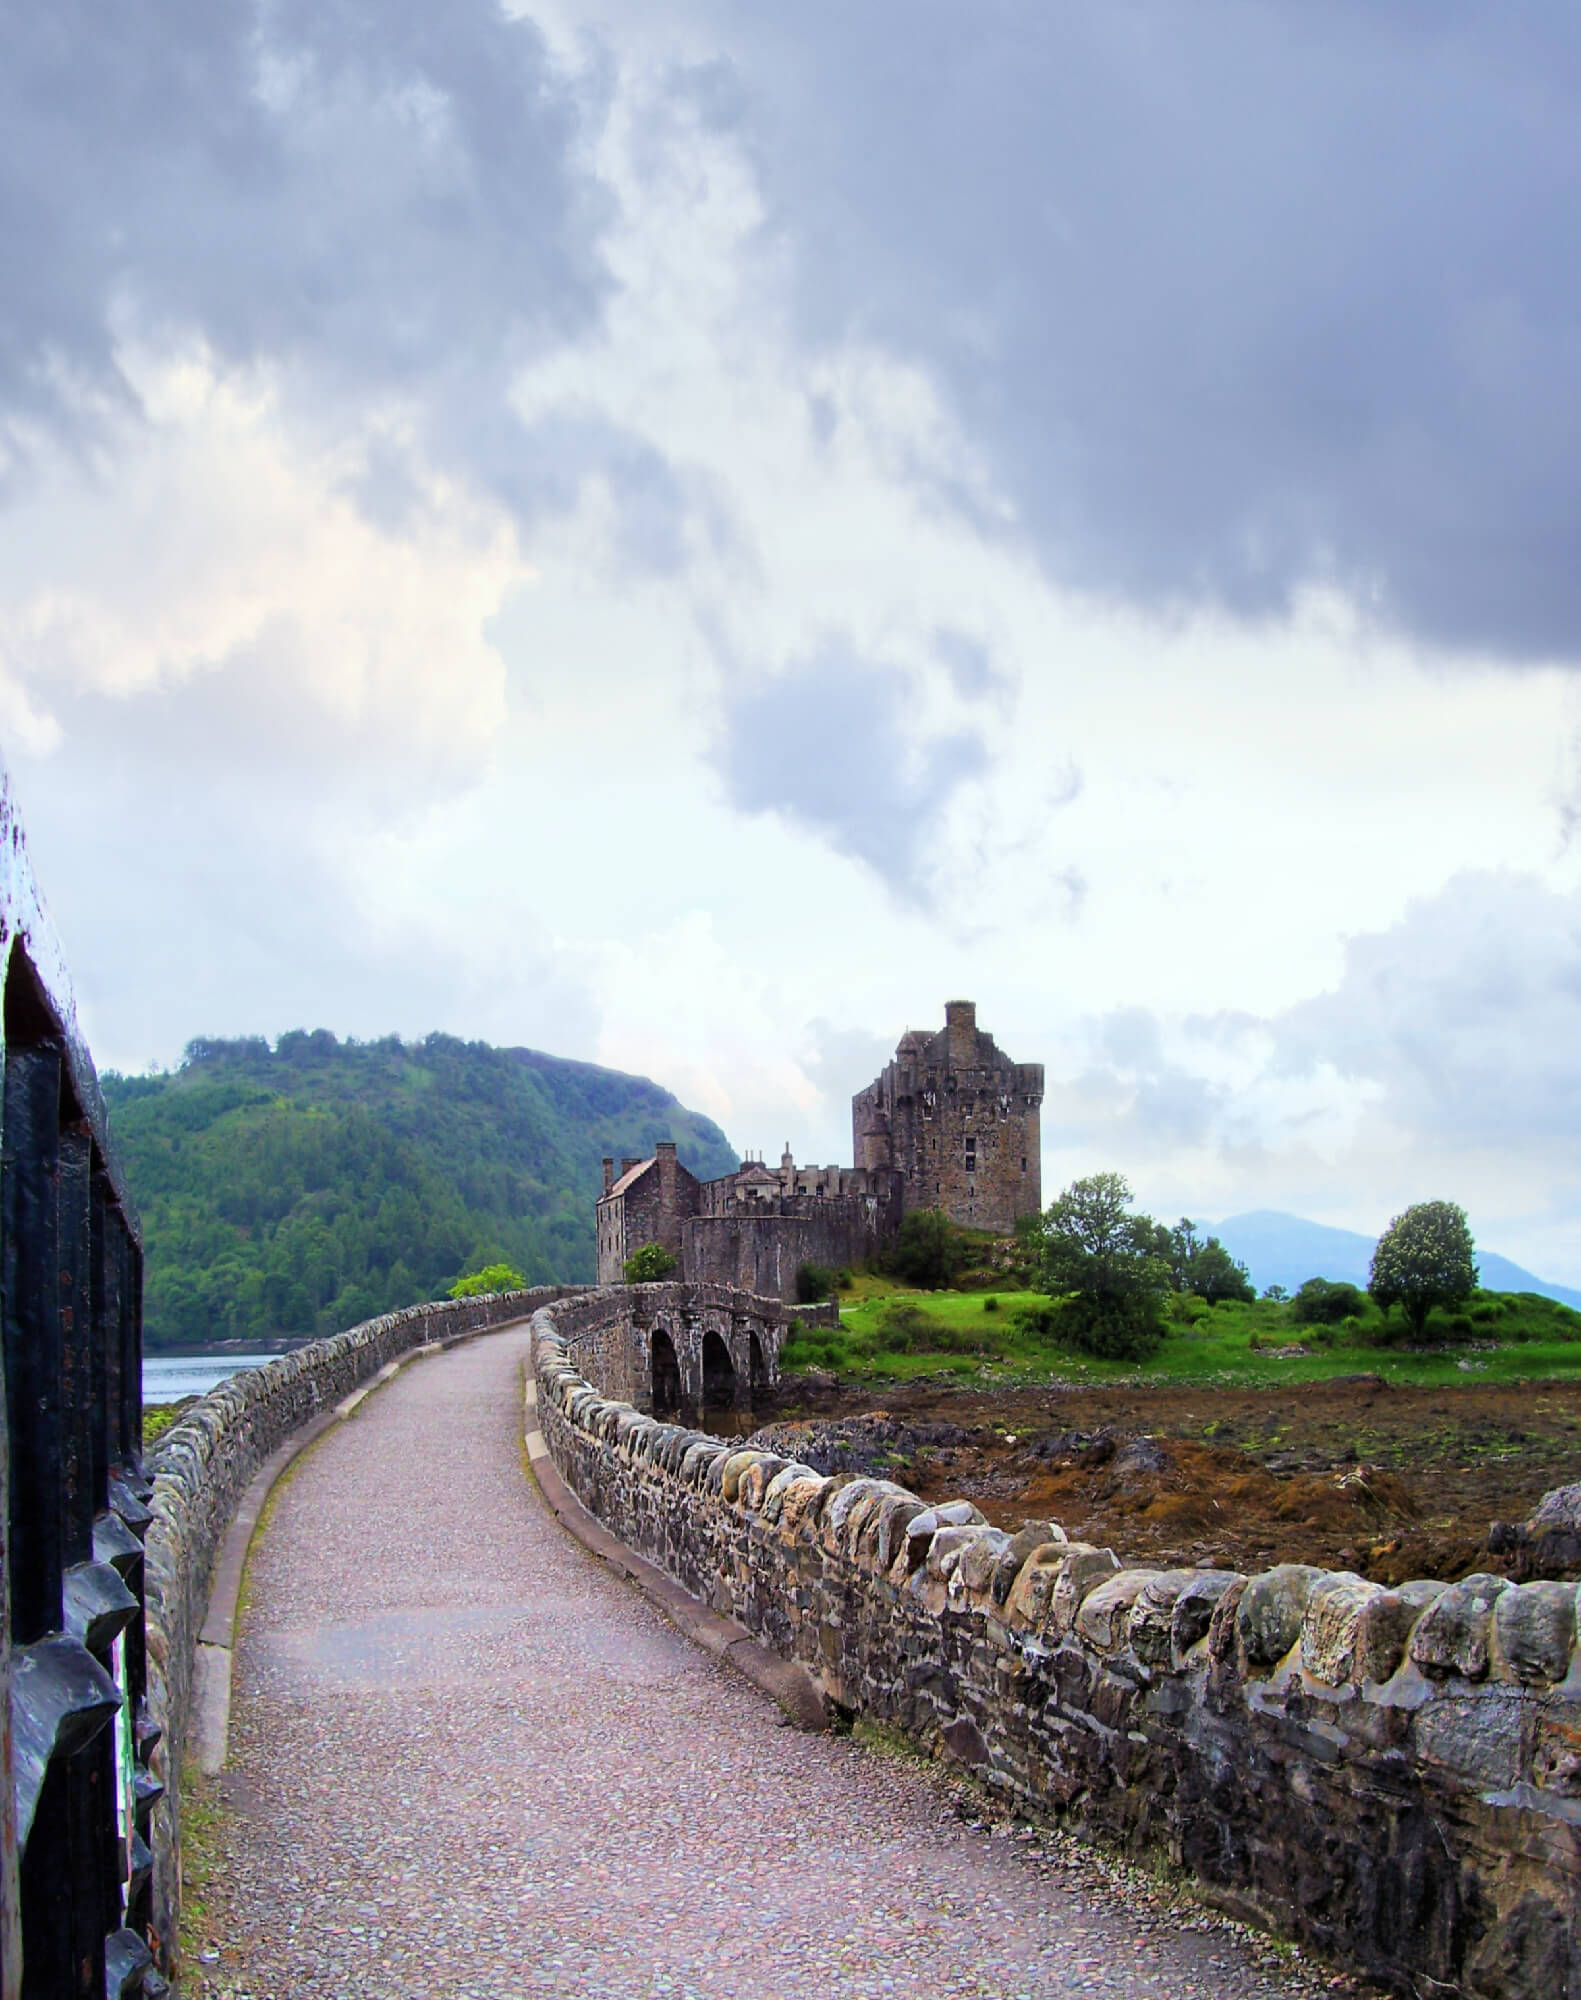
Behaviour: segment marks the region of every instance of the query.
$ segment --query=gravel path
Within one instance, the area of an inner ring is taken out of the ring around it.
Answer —
[[[234,2000],[515,2000],[515,1996],[728,1996],[728,2000],[1119,1994],[1173,2000],[1301,1999],[1351,1989],[1202,1910],[1173,1911],[1139,1883],[1110,1878],[1088,1852],[1010,1828],[972,1825],[972,1806],[930,1769],[845,1740],[800,1734],[736,1674],[693,1649],[641,1595],[575,1544],[545,1511],[526,1475],[520,1442],[523,1327],[411,1365],[303,1458],[280,1488],[253,1550],[235,1680],[230,1769],[218,1782],[217,1884],[205,1893],[209,1949],[184,1990]]]

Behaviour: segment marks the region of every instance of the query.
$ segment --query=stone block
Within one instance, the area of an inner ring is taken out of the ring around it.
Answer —
[[[976,1525],[941,1527],[931,1538],[923,1567],[927,1574],[936,1578],[945,1578],[954,1570],[968,1546],[978,1538],[981,1531]]]
[[[798,1463],[786,1464],[770,1481],[765,1488],[760,1509],[761,1516],[766,1522],[777,1524],[781,1523],[784,1498],[791,1485],[798,1480],[818,1477],[811,1467]]]
[[[1476,1693],[1441,1693],[1417,1710],[1412,1719],[1412,1740],[1418,1756],[1449,1771],[1480,1790],[1505,1791],[1514,1786],[1520,1776],[1523,1698],[1512,1691],[1490,1689]]]
[[[880,1506],[872,1535],[872,1558],[876,1567],[887,1572],[904,1545],[909,1524],[926,1511],[923,1503],[910,1493],[898,1491],[887,1496]]]
[[[879,1497],[884,1489],[883,1482],[865,1478],[857,1478],[846,1482],[834,1496],[823,1516],[823,1527],[826,1538],[832,1543],[837,1542],[846,1523],[856,1508],[865,1501]]]
[[[941,1730],[941,1739],[953,1758],[972,1767],[986,1766],[991,1760],[988,1744],[978,1724],[969,1716],[960,1716]]]
[[[996,1570],[1009,1549],[1012,1539],[1006,1531],[987,1525],[975,1532],[974,1539],[964,1549],[955,1573],[962,1592],[972,1598],[983,1598],[992,1603],[991,1592]]]
[[[1046,1630],[1056,1637],[1064,1637],[1074,1629],[1079,1609],[1087,1593],[1101,1582],[1119,1571],[1120,1565],[1112,1551],[1081,1543],[1070,1543],[1062,1556],[1051,1594]]]
[[[1538,1581],[1510,1588],[1498,1597],[1494,1612],[1494,1671],[1500,1676],[1528,1685],[1550,1684],[1564,1679],[1568,1672],[1576,1627],[1576,1585],[1551,1581]]]
[[[1195,1571],[1174,1602],[1171,1625],[1172,1662],[1179,1669],[1191,1649],[1208,1635],[1216,1609],[1233,1586],[1244,1585],[1246,1579],[1238,1573],[1221,1571]]]
[[[1361,1680],[1381,1683],[1390,1679],[1400,1668],[1413,1630],[1421,1615],[1443,1592],[1446,1586],[1433,1580],[1413,1580],[1393,1589],[1382,1590],[1362,1607],[1356,1634],[1356,1675]]]
[[[1381,1587],[1347,1571],[1324,1574],[1312,1590],[1301,1626],[1301,1663],[1305,1674],[1326,1687],[1343,1688],[1358,1678],[1359,1638],[1364,1615],[1370,1603],[1384,1594]]]
[[[809,1517],[815,1515],[818,1502],[829,1481],[822,1475],[811,1473],[790,1482],[784,1490],[780,1502],[780,1526],[783,1534],[796,1535]]]
[[[1484,1678],[1489,1670],[1493,1615],[1497,1599],[1512,1587],[1505,1578],[1486,1574],[1476,1574],[1446,1588],[1417,1621],[1410,1640],[1409,1657],[1426,1674],[1436,1677],[1456,1675],[1472,1682]]]
[[[1118,1652],[1127,1642],[1132,1608],[1147,1585],[1164,1573],[1150,1570],[1120,1570],[1094,1585],[1081,1600],[1074,1623],[1076,1635],[1102,1653]]]
[[[1008,1623],[1022,1631],[1040,1631],[1047,1621],[1053,1592],[1062,1562],[1071,1545],[1062,1543],[1043,1543],[1031,1551],[1012,1581],[1003,1606],[1004,1615]]]
[[[1156,1574],[1151,1578],[1135,1601],[1130,1616],[1128,1630],[1129,1643],[1139,1658],[1151,1665],[1171,1666],[1173,1662],[1173,1620],[1176,1601],[1197,1573],[1189,1570],[1175,1570]]]
[[[739,1475],[735,1497],[738,1505],[746,1512],[760,1513],[764,1496],[770,1483],[786,1468],[786,1462],[780,1457],[763,1453]]]
[[[727,1502],[733,1502],[737,1499],[742,1475],[765,1455],[755,1450],[738,1450],[725,1457],[717,1463],[718,1479],[718,1490]]]
[[[1011,1537],[1002,1553],[990,1586],[990,1594],[996,1608],[1003,1608],[1007,1603],[1010,1591],[1022,1567],[1036,1549],[1052,1544],[1065,1544],[1067,1537],[1057,1523],[1042,1521],[1027,1523]]]
[[[1537,1710],[1532,1763],[1532,1779],[1537,1786],[1568,1799],[1581,1799],[1581,1713],[1576,1712],[1578,1705],[1570,1702],[1554,1702],[1541,1705]]]
[[[1252,1669],[1270,1669],[1284,1658],[1300,1637],[1303,1619],[1313,1590],[1326,1572],[1309,1565],[1285,1564],[1251,1578],[1239,1600],[1236,1616],[1236,1631],[1244,1662]]]

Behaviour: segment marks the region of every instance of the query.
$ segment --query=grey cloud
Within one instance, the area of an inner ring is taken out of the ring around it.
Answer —
[[[944,626],[934,633],[934,650],[945,665],[957,694],[964,699],[975,700],[990,696],[1003,696],[1009,692],[1011,684],[1008,677],[995,667],[989,649],[979,640],[966,633]]]
[[[742,812],[776,812],[809,828],[842,853],[867,864],[896,892],[912,900],[923,897],[927,840],[956,789],[987,768],[987,752],[980,733],[967,729],[919,741],[910,725],[914,691],[905,674],[868,665],[832,643],[773,678],[747,683],[727,696],[723,732],[713,757],[731,804]]]
[[[12,275],[0,313],[0,423],[15,483],[40,428],[88,447],[99,408],[131,406],[113,359],[117,318],[157,337],[196,332],[226,361],[268,360],[323,419],[340,428],[373,398],[394,397],[414,410],[425,448],[443,463],[463,462],[485,437],[495,453],[529,450],[503,403],[512,370],[525,359],[590,327],[608,284],[596,251],[604,198],[573,156],[598,108],[552,70],[536,27],[477,0],[436,11],[399,0],[373,11],[344,4],[197,5],[102,10],[66,0],[46,10],[8,7],[0,88],[0,222]]]
[[[1434,897],[1417,902],[1390,930],[1351,939],[1337,989],[1295,1007],[1272,1024],[1280,1067],[1299,1074],[1327,1061],[1344,1076],[1380,1087],[1385,1116],[1420,1135],[1492,1144],[1572,1138],[1581,1123],[1581,898],[1554,892],[1530,876],[1503,871],[1463,874]]]
[[[1151,1011],[1139,1006],[1114,1010],[1098,1024],[1097,1037],[1103,1053],[1115,1064],[1129,1069],[1154,1069],[1162,1062],[1162,1043],[1159,1023]]]
[[[857,1028],[841,1029],[819,1016],[807,1024],[799,1066],[822,1093],[839,1103],[866,1086],[894,1056],[895,1039]]]
[[[1140,1161],[1175,1147],[1201,1145],[1219,1133],[1229,1107],[1224,1089],[1167,1057],[1161,1023],[1151,1010],[1139,1006],[1116,1009],[1088,1023],[1089,1035],[1096,1058],[1072,1079],[1059,1081],[1050,1088],[1044,1115],[1045,1137],[1053,1146],[1095,1148],[1105,1164]]]
[[[1055,573],[1150,604],[1212,599],[1249,614],[1281,609],[1304,584],[1336,578],[1416,635],[1523,656],[1581,657],[1581,577],[1569,527],[1581,509],[1581,130],[1581,14],[1557,0],[1513,11],[1470,0],[1387,8],[1230,0],[1100,7],[1064,0],[1034,10],[993,0],[966,11],[940,0],[811,1],[789,12],[696,0],[743,68],[754,94],[753,139],[780,230],[797,251],[803,335],[814,344],[855,331],[922,360],[945,385]]]

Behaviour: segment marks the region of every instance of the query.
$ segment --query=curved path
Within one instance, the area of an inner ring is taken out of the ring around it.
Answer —
[[[195,1969],[188,1992],[243,2000],[450,2000],[450,1996],[727,1996],[727,2000],[1050,1995],[1307,1996],[1326,1989],[1310,1970],[1204,1915],[1170,1916],[1141,1891],[1117,1891],[1067,1847],[1045,1862],[1029,1840],[970,1827],[928,1767],[782,1726],[777,1711],[732,1671],[693,1649],[635,1589],[575,1543],[547,1512],[523,1468],[520,1377],[528,1336],[521,1326],[410,1366],[302,1458],[279,1488],[252,1551],[236,1667],[229,1769],[221,1779],[216,1881],[205,1916],[219,1960]]]

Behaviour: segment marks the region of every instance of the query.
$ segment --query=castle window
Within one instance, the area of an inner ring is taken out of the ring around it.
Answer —
[[[1021,1171],[1023,1175],[1027,1172],[1027,1160],[1024,1155],[1021,1160]]]
[[[967,1173],[975,1172],[977,1163],[976,1146],[975,1139],[967,1139],[965,1150],[965,1165]]]

